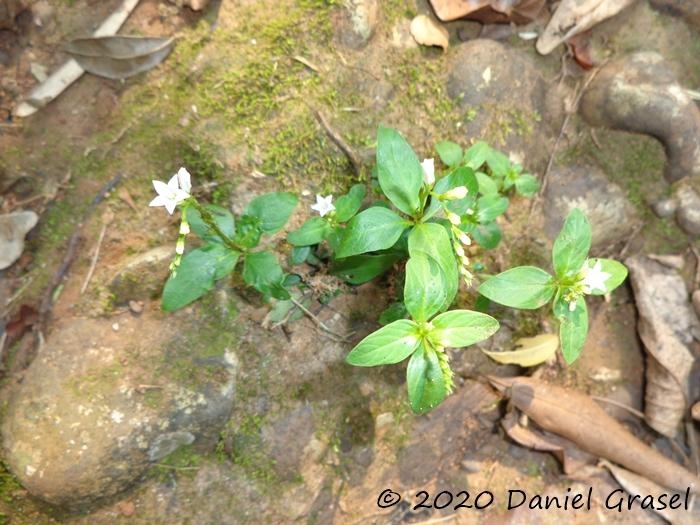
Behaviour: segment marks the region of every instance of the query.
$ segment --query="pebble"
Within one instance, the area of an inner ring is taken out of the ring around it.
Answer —
[[[660,218],[667,218],[671,216],[675,213],[678,208],[678,201],[673,198],[667,198],[656,202],[652,206],[654,213]]]

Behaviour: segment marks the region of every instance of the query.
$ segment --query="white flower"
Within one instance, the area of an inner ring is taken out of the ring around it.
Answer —
[[[612,274],[602,271],[601,261],[599,259],[593,267],[588,266],[588,261],[583,265],[582,272],[584,276],[582,283],[583,288],[585,293],[589,294],[597,290],[604,293],[607,289],[604,282],[612,276]]]
[[[153,185],[158,195],[148,205],[154,207],[159,206],[164,206],[170,215],[173,213],[177,205],[190,197],[191,186],[190,175],[185,168],[181,168],[177,174],[173,175],[167,184],[161,181],[153,180]]]
[[[447,212],[447,218],[453,225],[458,226],[461,224],[461,217],[458,215],[452,212]]]
[[[466,233],[460,231],[459,235],[459,239],[461,243],[467,246],[471,245],[472,242],[470,238]]]
[[[432,186],[435,182],[435,174],[434,159],[432,158],[422,160],[421,166],[423,171],[423,177],[424,181],[427,185]]]
[[[328,194],[327,198],[317,194],[316,197],[316,204],[312,205],[311,208],[319,213],[322,218],[329,213],[335,210],[335,206],[332,204],[332,200],[333,196]]]

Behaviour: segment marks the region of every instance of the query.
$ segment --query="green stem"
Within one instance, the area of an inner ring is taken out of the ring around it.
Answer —
[[[221,239],[224,244],[232,250],[239,252],[242,252],[246,250],[239,246],[221,230],[211,213],[202,206],[193,197],[191,200],[193,205],[200,215],[205,224]]]

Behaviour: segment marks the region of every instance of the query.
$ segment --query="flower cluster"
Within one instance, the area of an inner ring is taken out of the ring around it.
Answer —
[[[589,263],[591,259],[587,259],[578,274],[577,282],[573,285],[565,297],[565,299],[569,304],[569,310],[573,312],[576,308],[576,302],[579,296],[592,294],[597,291],[604,292],[607,290],[605,283],[613,274],[602,271],[602,264],[599,260],[591,267]]]
[[[152,183],[158,195],[150,202],[149,206],[155,207],[164,206],[170,215],[172,214],[177,206],[191,199],[191,176],[185,167],[181,167],[175,175],[173,175],[167,183],[153,179]],[[176,255],[169,268],[173,276],[176,274],[177,267],[179,266],[184,252],[186,236],[190,233],[190,227],[187,218],[187,206],[181,206],[181,220],[178,237],[175,250]]]

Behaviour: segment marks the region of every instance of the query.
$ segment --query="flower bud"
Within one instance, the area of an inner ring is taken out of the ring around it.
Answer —
[[[468,189],[464,186],[460,186],[453,188],[443,194],[442,197],[445,200],[456,200],[463,199],[468,194]]]
[[[460,216],[452,212],[447,212],[447,218],[453,225],[457,226],[461,224],[461,220]]]
[[[434,158],[424,159],[421,165],[423,172],[423,178],[426,185],[431,186],[435,183],[435,177],[434,170],[435,172],[434,163]]]
[[[466,233],[463,232],[459,234],[459,241],[463,244],[467,246],[470,246],[472,242],[471,239]]]
[[[465,256],[465,252],[463,248],[460,244],[454,243],[453,247],[455,251],[458,256],[463,257]]]

